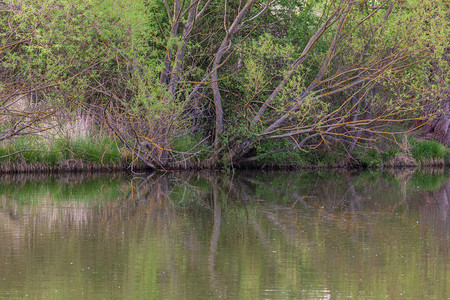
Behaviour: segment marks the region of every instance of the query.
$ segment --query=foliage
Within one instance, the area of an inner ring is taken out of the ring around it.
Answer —
[[[176,165],[187,160],[194,163],[208,158],[222,165],[224,161],[239,162],[268,155],[272,161],[300,164],[332,164],[342,160],[333,149],[351,155],[362,141],[367,147],[380,136],[406,132],[438,111],[434,98],[448,86],[448,48],[449,42],[448,5],[444,0],[404,1],[387,0],[380,3],[372,1],[276,1],[250,0],[245,3],[207,1],[111,0],[51,1],[45,0],[17,1],[0,4],[0,73],[1,121],[5,126],[0,132],[0,141],[27,134],[32,135],[44,131],[48,122],[77,112],[96,113],[107,124],[109,134],[117,136],[130,152],[151,167]],[[96,148],[109,142],[90,143],[65,145],[75,150],[70,154],[93,162],[101,156],[107,161],[114,161],[116,156],[103,156]],[[398,153],[358,150],[363,165],[380,165]],[[32,151],[22,155],[27,161],[39,160]],[[18,98],[28,94],[29,105],[20,106]]]
[[[176,138],[173,138],[171,144],[170,143],[171,148],[175,155],[182,154],[189,157],[189,156],[201,159],[207,158],[210,154],[209,147],[205,145],[205,141],[203,140],[201,135],[197,133],[198,134],[193,134],[181,136]]]
[[[387,163],[392,159],[396,157],[401,151],[395,145],[391,145],[390,148],[385,151],[380,151],[372,148],[366,149],[361,147],[355,151],[355,159],[357,163],[363,166],[374,167],[380,167]]]
[[[411,140],[412,149],[411,150],[412,155],[416,160],[420,161],[432,159],[443,159],[447,158],[450,149],[435,141],[423,141]]]
[[[10,142],[4,143],[0,148],[0,160],[4,162],[19,163],[23,162],[27,164],[42,163],[50,166],[54,166],[67,160],[81,160],[86,162],[95,163],[103,165],[111,165],[131,159],[120,152],[117,146],[118,142],[110,138],[102,136],[81,138],[76,140],[62,140],[50,141],[38,138],[30,138],[26,136],[17,138]]]
[[[259,164],[282,166],[316,166],[320,167],[329,166],[337,166],[341,165],[344,158],[343,150],[337,147],[333,149],[328,147],[320,147],[317,149],[304,149],[301,151],[291,150],[293,151],[285,151],[271,154],[258,160]],[[292,142],[288,140],[275,140],[273,141],[266,141],[260,143],[255,147],[258,155],[268,154],[280,149],[287,147],[292,147]]]

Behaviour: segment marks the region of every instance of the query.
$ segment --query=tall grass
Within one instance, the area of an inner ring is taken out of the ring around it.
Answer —
[[[0,162],[21,163],[29,164],[40,163],[50,166],[54,166],[61,162],[69,160],[80,160],[84,162],[103,165],[117,164],[129,160],[126,156],[122,154],[115,139],[105,136],[87,137],[70,140],[50,140],[34,136],[23,136],[10,141],[1,143],[0,146]]]
[[[445,160],[450,152],[449,148],[435,141],[421,141],[411,140],[410,142],[412,146],[411,153],[414,159],[418,161],[425,162],[431,160]]]
[[[115,163],[120,162],[122,158],[124,158],[118,148],[116,141],[108,137],[102,136],[97,137],[91,137],[81,138],[73,140],[59,141],[56,142],[57,147],[62,150],[62,152],[64,159],[81,159],[82,161],[95,163],[106,164]]]

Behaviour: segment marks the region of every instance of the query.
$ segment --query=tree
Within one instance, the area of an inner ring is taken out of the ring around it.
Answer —
[[[448,13],[442,0],[408,1],[385,0],[381,1],[310,1],[264,0],[234,1],[192,0],[188,1],[172,0],[107,1],[85,0],[76,4],[66,0],[57,5],[44,0],[35,0],[27,6],[6,5],[2,26],[11,38],[4,36],[3,61],[11,61],[2,72],[9,80],[16,78],[36,88],[46,87],[47,103],[64,103],[65,107],[75,97],[75,107],[88,104],[101,108],[111,131],[138,157],[150,167],[176,166],[200,158],[209,166],[258,160],[276,153],[313,149],[324,145],[341,144],[351,154],[358,142],[373,141],[382,136],[393,139],[396,133],[408,132],[429,119],[424,108],[434,104],[433,94],[448,85],[448,68],[445,51],[448,47]],[[433,66],[433,82],[430,86],[430,66]],[[13,27],[7,22],[8,18],[14,18]]]

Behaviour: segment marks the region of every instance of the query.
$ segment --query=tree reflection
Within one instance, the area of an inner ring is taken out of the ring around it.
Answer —
[[[260,173],[244,172],[231,176],[213,173],[155,173],[139,178],[82,177],[0,178],[0,232],[2,239],[0,262],[9,262],[3,269],[6,277],[2,288],[8,290],[22,279],[12,276],[20,269],[28,270],[25,281],[39,283],[40,269],[25,269],[38,261],[47,263],[52,273],[62,274],[70,262],[80,270],[88,266],[103,276],[102,280],[120,285],[123,295],[140,297],[151,289],[153,298],[201,298],[202,294],[214,298],[281,298],[288,290],[294,298],[321,298],[324,294],[337,298],[336,292],[346,290],[345,295],[358,296],[360,279],[377,285],[362,285],[367,294],[393,298],[398,291],[393,283],[405,274],[416,274],[397,286],[407,287],[412,295],[425,297],[434,292],[420,290],[422,282],[436,282],[446,287],[445,273],[449,262],[448,247],[450,228],[449,208],[450,184],[445,173],[423,174],[413,172],[391,173],[366,172],[361,174],[331,172],[317,173]],[[75,286],[83,287],[86,281],[81,273],[71,279]],[[50,285],[58,278],[46,277]],[[418,266],[426,271],[416,273]],[[97,290],[93,284],[90,291]]]

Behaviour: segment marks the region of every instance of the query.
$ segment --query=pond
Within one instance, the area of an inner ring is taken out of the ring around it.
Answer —
[[[425,172],[411,170],[407,171],[323,172],[243,172],[227,174],[217,173],[180,173],[124,175],[12,175],[0,177],[0,298],[79,299],[339,299],[343,298],[370,299],[447,299],[450,295],[450,221],[449,212],[450,180],[448,172],[441,170]]]

